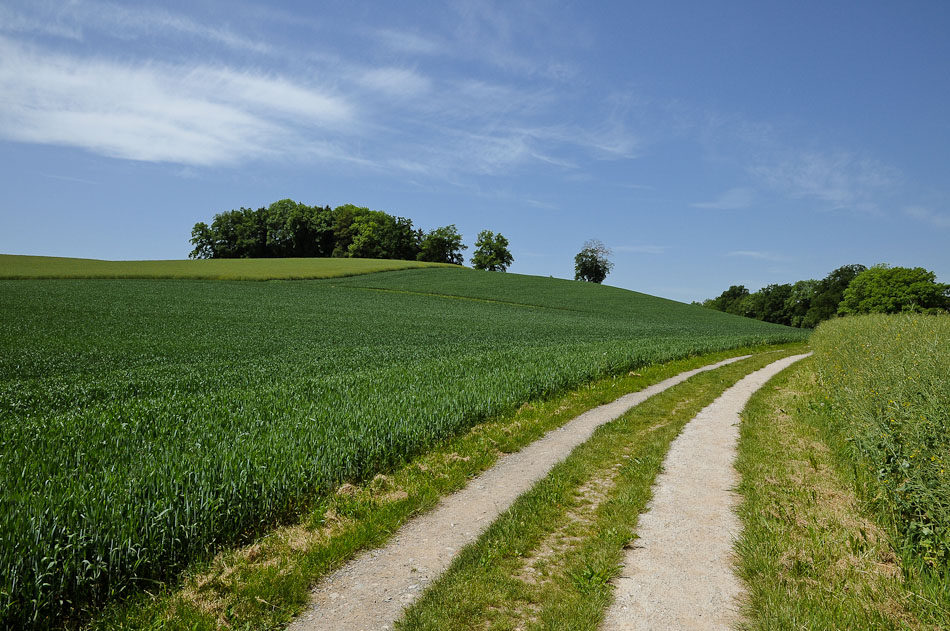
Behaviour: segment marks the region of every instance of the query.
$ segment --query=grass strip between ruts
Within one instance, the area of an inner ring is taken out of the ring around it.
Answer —
[[[749,629],[950,629],[950,605],[945,591],[942,597],[922,581],[920,576],[903,568],[886,531],[861,504],[852,491],[848,466],[828,443],[828,428],[818,412],[824,400],[814,380],[814,359],[807,359],[780,374],[754,395],[743,414],[737,468],[743,478],[738,490],[743,497],[739,512],[744,528],[737,546],[738,567],[749,590],[743,627]]]
[[[249,630],[278,628],[306,608],[312,584],[362,550],[383,545],[408,518],[434,507],[442,496],[464,487],[468,480],[491,467],[501,454],[514,452],[587,410],[680,373],[735,356],[764,351],[768,361],[802,350],[802,343],[734,349],[641,368],[637,372],[605,378],[551,398],[526,404],[514,414],[489,420],[401,467],[362,486],[344,485],[334,495],[321,499],[295,524],[278,528],[252,545],[219,553],[212,560],[194,564],[178,585],[156,585],[149,592],[110,607],[86,628],[100,630],[164,629],[197,631],[224,628]]]
[[[410,608],[396,627],[407,630],[482,629],[595,629],[603,617],[611,592],[610,579],[618,575],[624,548],[634,540],[636,523],[652,494],[651,487],[673,439],[696,414],[744,376],[783,357],[801,351],[801,345],[775,353],[766,353],[698,375],[647,400],[616,420],[599,427],[595,434],[520,498],[471,545],[465,548],[441,578]]]

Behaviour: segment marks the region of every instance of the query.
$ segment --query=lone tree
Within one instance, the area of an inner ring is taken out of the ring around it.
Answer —
[[[509,242],[501,233],[496,234],[491,231],[484,230],[479,233],[475,244],[476,248],[472,258],[472,264],[475,269],[491,271],[500,271],[504,272],[513,261],[513,257],[508,249]]]
[[[614,265],[609,259],[611,252],[600,240],[589,240],[584,243],[584,247],[575,257],[575,280],[580,280],[597,283],[602,283]]]

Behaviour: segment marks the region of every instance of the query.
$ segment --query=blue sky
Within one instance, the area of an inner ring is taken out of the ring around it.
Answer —
[[[284,197],[319,205],[353,203],[410,218],[425,230],[454,222],[470,245],[482,228],[502,232],[512,242],[513,272],[573,278],[573,256],[590,237],[612,247],[615,268],[606,283],[685,301],[715,296],[732,283],[750,287],[824,276],[838,266],[851,263],[923,266],[950,282],[950,2],[894,2],[635,2],[257,3],[217,0],[129,3],[0,0],[0,252],[114,259],[185,258],[192,224],[234,207],[259,207]]]

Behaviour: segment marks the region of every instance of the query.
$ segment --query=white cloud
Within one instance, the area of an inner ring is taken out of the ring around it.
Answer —
[[[539,139],[572,145],[585,150],[596,158],[605,160],[628,159],[636,157],[640,146],[640,142],[637,136],[629,132],[626,127],[618,122],[599,124],[591,128],[576,126],[559,126],[532,128],[523,130],[528,134]]]
[[[585,158],[606,159],[634,158],[641,142],[627,129],[625,116],[592,113],[565,123],[558,103],[578,97],[542,71],[552,67],[563,77],[569,68],[537,45],[552,27],[540,11],[478,2],[452,8],[437,35],[393,28],[334,23],[332,18],[303,26],[308,30],[332,29],[367,38],[366,57],[345,54],[329,44],[298,49],[283,45],[280,38],[253,39],[266,15],[248,23],[249,7],[234,18],[243,31],[161,8],[88,0],[60,3],[49,0],[31,0],[8,10],[0,6],[0,31],[72,37],[79,45],[37,36],[38,47],[0,35],[0,90],[6,103],[0,113],[0,139],[78,147],[110,157],[198,166],[239,164],[251,158],[276,159],[281,155],[326,157],[344,147],[335,158],[382,169],[382,165],[455,183],[461,176],[506,173],[524,165],[578,172]],[[417,67],[433,60],[394,61],[393,52],[409,55],[448,56],[467,65],[493,63],[519,75],[515,78],[485,79],[486,73],[425,73]],[[235,53],[267,54],[263,57],[235,62]],[[367,159],[352,155],[352,147],[366,148]],[[121,59],[104,56],[116,49],[124,51]],[[280,67],[279,73],[260,69]]]
[[[11,7],[0,5],[0,32],[41,34],[68,39],[77,40],[82,40],[82,31],[80,27],[74,24],[64,23],[64,21],[53,16],[40,17],[32,15],[28,15],[15,11]]]
[[[745,188],[734,188],[727,191],[714,201],[693,203],[691,206],[697,208],[720,210],[736,210],[748,208],[752,205],[754,198],[754,193],[751,189]]]
[[[933,211],[928,208],[917,206],[913,206],[904,208],[905,214],[914,218],[931,224],[937,227],[944,228],[950,227],[950,215],[938,213]]]
[[[38,33],[79,40],[83,40],[86,31],[100,32],[121,39],[130,39],[141,36],[165,37],[177,35],[196,37],[234,49],[259,53],[271,52],[270,45],[262,41],[240,36],[229,29],[216,25],[203,24],[181,14],[147,6],[131,7],[121,4],[88,0],[68,2],[51,2],[38,0],[29,4],[29,11],[21,12],[0,8],[0,30]]]
[[[0,90],[6,102],[0,113],[0,136],[10,140],[81,147],[110,157],[200,165],[230,164],[261,156],[303,147],[320,153],[324,137],[300,137],[300,129],[345,128],[355,119],[353,109],[344,99],[314,87],[301,85],[287,78],[203,65],[186,66],[151,63],[131,64],[102,59],[81,58],[34,49],[0,37]]]
[[[771,187],[797,198],[811,198],[827,204],[831,209],[848,209],[871,212],[878,212],[877,200],[883,192],[890,190],[900,182],[900,175],[897,170],[873,160],[859,157],[849,152],[826,153],[812,152],[802,152],[771,164],[754,166],[748,170]]]

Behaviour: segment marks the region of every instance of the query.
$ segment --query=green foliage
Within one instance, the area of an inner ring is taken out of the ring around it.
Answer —
[[[346,257],[415,260],[420,250],[421,232],[413,229],[411,220],[348,204],[336,208],[311,206],[285,199],[255,210],[245,208],[217,214],[210,227],[202,221],[194,225],[190,242],[194,247],[189,256],[194,259],[215,258],[319,257]]]
[[[462,265],[464,261],[462,251],[468,248],[462,242],[462,237],[458,232],[455,224],[437,228],[427,233],[421,240],[419,253],[417,259],[421,261],[436,262]]]
[[[950,579],[950,569],[950,316],[871,315],[833,320],[821,325],[812,337],[818,380],[825,397],[816,408],[843,445],[847,444],[860,494],[874,506],[878,514],[898,533],[900,550]]]
[[[509,241],[500,233],[496,234],[487,230],[483,230],[477,235],[476,248],[473,254],[472,265],[476,270],[499,271],[503,272],[513,263],[513,257],[508,249]]]
[[[819,283],[817,280],[809,279],[807,280],[798,281],[791,286],[791,290],[784,307],[784,311],[787,315],[789,320],[787,324],[794,327],[803,327],[808,312],[811,307],[811,303],[816,293]]]
[[[749,291],[744,285],[733,285],[716,298],[704,302],[703,305],[716,310],[737,315],[744,315],[742,307],[743,300],[749,296]]]
[[[333,247],[332,214],[328,206],[323,208],[308,206],[288,199],[272,203],[267,212],[268,222],[268,241],[277,257],[326,257],[330,255]]]
[[[443,266],[433,263],[410,261],[367,259],[294,258],[248,259],[169,260],[159,261],[106,261],[91,259],[10,255],[0,254],[0,279],[28,279],[107,278],[239,280],[316,279],[350,276],[384,271]]]
[[[832,318],[836,315],[846,289],[854,278],[867,269],[863,264],[853,264],[840,267],[831,272],[828,276],[818,282],[814,295],[811,300],[811,304],[802,322],[802,327],[815,328],[819,323]]]
[[[332,223],[332,212],[329,207],[311,207],[288,199],[284,199],[256,210],[247,208],[216,214],[210,227],[202,221],[194,225],[190,242],[195,247],[188,256],[193,259],[222,258],[311,257],[329,257],[333,246]]]
[[[950,308],[950,285],[936,282],[936,277],[934,273],[923,268],[890,267],[883,264],[872,267],[857,275],[851,282],[845,292],[838,309],[838,314],[849,315],[876,313],[889,313],[938,311]]]
[[[628,371],[648,363],[744,345],[802,338],[793,330],[734,318],[614,288],[519,275],[491,275],[449,267],[320,281],[253,283],[162,280],[61,280],[0,282],[0,491],[0,626],[36,626],[63,616],[80,617],[103,601],[134,591],[151,579],[168,579],[188,563],[227,542],[242,541],[345,480],[363,480],[492,415],[603,375]]]
[[[751,293],[742,285],[732,286],[718,297],[704,301],[703,306],[725,312],[773,323],[799,327],[814,328],[819,323],[835,316],[845,291],[852,279],[866,269],[863,265],[848,265],[836,269],[821,281],[805,280],[790,284],[774,284],[766,286],[757,292]]]
[[[203,222],[199,222],[193,227],[190,242],[194,247],[188,257],[192,259],[206,259],[213,258],[215,242],[214,234],[207,224]]]
[[[580,280],[597,283],[602,283],[613,267],[613,263],[609,259],[611,252],[600,240],[588,240],[581,251],[575,257],[575,280]]]

